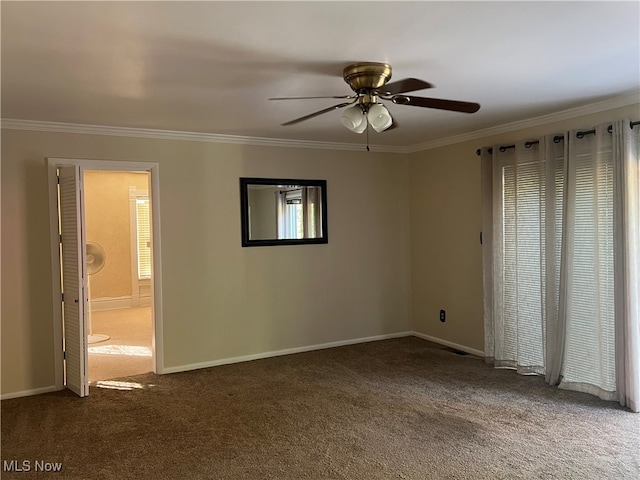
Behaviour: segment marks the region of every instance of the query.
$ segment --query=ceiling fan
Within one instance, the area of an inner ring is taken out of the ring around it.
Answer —
[[[477,103],[449,100],[405,95],[405,93],[434,87],[433,85],[420,79],[410,78],[388,83],[392,75],[392,67],[386,63],[372,62],[354,63],[346,67],[343,72],[343,78],[355,94],[338,96],[285,97],[272,98],[268,100],[287,100],[332,98],[349,100],[338,104],[287,122],[281,125],[286,126],[296,124],[334,110],[350,106],[344,112],[341,118],[342,124],[350,130],[356,133],[363,133],[369,124],[378,132],[384,131],[396,126],[389,112],[379,100],[390,101],[395,104],[438,109],[468,113],[476,113],[481,106]]]

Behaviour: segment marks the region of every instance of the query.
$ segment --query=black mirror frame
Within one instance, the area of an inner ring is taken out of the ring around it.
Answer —
[[[297,245],[314,244],[324,244],[328,243],[327,214],[327,184],[326,180],[292,179],[270,178],[262,178],[240,177],[240,184],[241,227],[242,247],[269,246]],[[249,238],[248,192],[248,185],[289,185],[312,186],[321,187],[321,201],[322,209],[321,214],[322,236],[317,238],[293,239],[263,239],[253,240]]]

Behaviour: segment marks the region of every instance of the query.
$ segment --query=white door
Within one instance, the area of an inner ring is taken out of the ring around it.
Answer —
[[[87,320],[86,315],[88,304],[85,266],[86,262],[82,184],[82,166],[60,167],[59,172],[60,217],[62,241],[62,268],[63,314],[65,361],[65,379],[67,387],[81,397],[87,396],[89,392],[88,383],[88,353],[86,343]]]

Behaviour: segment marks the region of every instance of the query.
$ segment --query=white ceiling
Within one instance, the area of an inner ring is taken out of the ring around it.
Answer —
[[[372,145],[409,146],[545,115],[640,91],[640,2],[115,2],[1,2],[1,105],[3,118],[156,129],[267,138],[362,144],[366,139],[341,127],[339,112],[334,111],[293,126],[283,127],[279,124],[332,105],[343,100],[268,101],[268,97],[351,94],[341,75],[345,65],[359,61],[377,61],[391,63],[394,80],[415,76],[436,85],[415,95],[478,102],[483,106],[476,115],[396,105],[388,106],[400,128],[370,135]]]

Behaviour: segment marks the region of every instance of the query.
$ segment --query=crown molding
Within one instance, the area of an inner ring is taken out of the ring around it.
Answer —
[[[2,118],[1,128],[6,129],[79,134],[103,135],[172,140],[197,141],[204,142],[276,147],[322,149],[352,151],[364,151],[366,147],[362,144],[320,142],[297,140],[242,136],[192,132],[141,128],[123,127],[40,121],[13,119]],[[406,147],[379,145],[369,145],[371,152],[407,153]]]
[[[491,136],[544,125],[604,111],[636,104],[640,104],[640,91],[635,91],[629,92],[601,101],[549,114],[478,130],[459,135],[444,138],[413,145],[406,148],[407,153],[413,153],[458,143],[475,140]]]
[[[230,135],[207,133],[95,125],[13,119],[2,118],[0,128],[7,129],[63,133],[121,136],[127,137],[193,141],[275,147],[321,149],[351,151],[365,151],[364,144],[323,142]],[[458,143],[480,139],[486,137],[529,128],[640,103],[640,91],[631,91],[609,99],[549,114],[465,133],[409,146],[370,145],[371,152],[396,153],[413,153]]]

